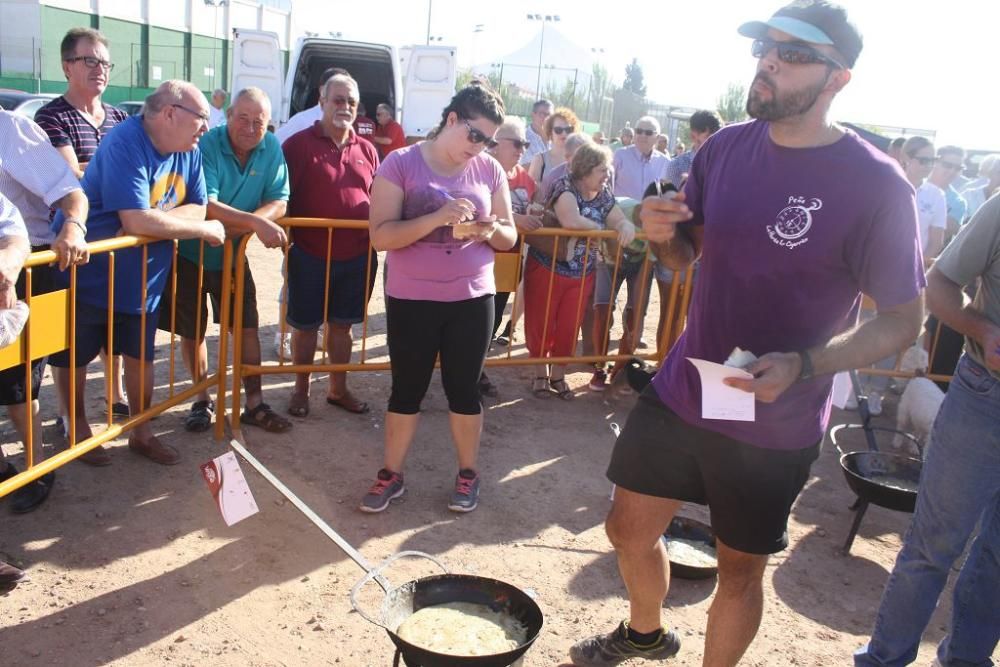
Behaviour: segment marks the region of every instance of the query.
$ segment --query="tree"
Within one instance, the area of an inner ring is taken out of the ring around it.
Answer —
[[[647,87],[644,81],[642,66],[638,63],[637,58],[633,58],[631,63],[625,66],[625,79],[622,86],[623,89],[631,92],[641,97],[646,96]]]
[[[579,106],[587,120],[600,120],[601,114],[604,107],[604,99],[612,95],[615,87],[606,68],[599,63],[593,63],[591,77],[585,107],[582,101]]]
[[[743,121],[747,118],[746,108],[747,92],[746,88],[742,85],[737,83],[730,83],[727,88],[726,92],[718,98],[717,105],[717,110],[722,119],[727,123]]]

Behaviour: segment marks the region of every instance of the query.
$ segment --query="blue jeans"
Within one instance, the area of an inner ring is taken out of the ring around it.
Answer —
[[[905,666],[915,660],[920,640],[945,585],[952,564],[960,555],[980,519],[980,531],[973,543],[955,584],[950,632],[938,647],[937,657],[943,667],[976,667],[993,665],[991,656],[1000,638],[1000,383],[983,367],[963,355],[932,429],[929,451],[923,469],[914,517],[884,591],[870,643],[855,654],[855,666]]]

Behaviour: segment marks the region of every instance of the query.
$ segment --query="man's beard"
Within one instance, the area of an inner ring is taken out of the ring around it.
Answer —
[[[780,94],[777,88],[764,72],[758,72],[749,90],[746,106],[746,111],[749,116],[759,120],[776,121],[808,112],[813,106],[826,85],[826,79],[813,85],[794,91]],[[772,90],[772,98],[768,101],[761,100],[755,92],[753,86],[759,79]]]

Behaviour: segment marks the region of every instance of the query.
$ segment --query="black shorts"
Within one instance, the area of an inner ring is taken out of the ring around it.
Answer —
[[[156,326],[159,316],[158,311],[146,313],[145,331],[142,327],[141,314],[113,312],[112,327],[113,355],[122,354],[134,359],[144,359],[149,362],[154,360]],[[108,320],[107,306],[100,307],[77,301],[75,305],[76,311],[76,330],[75,334],[76,350],[75,364],[78,369],[85,366],[96,357],[103,348],[106,352]],[[54,354],[50,358],[50,362],[53,367],[70,368],[69,350]],[[145,342],[145,357],[142,356],[143,339]]]
[[[780,552],[788,546],[787,521],[792,505],[808,479],[811,464],[819,455],[820,443],[800,450],[781,450],[761,448],[688,424],[663,403],[651,385],[642,392],[614,448],[607,475],[613,483],[636,493],[708,505],[715,534],[725,545],[742,552],[761,555]]]
[[[317,329],[324,321],[344,325],[359,323],[363,321],[367,305],[366,296],[370,299],[374,285],[378,262],[375,252],[347,260],[333,260],[328,263],[327,259],[315,257],[294,244],[289,250],[287,263],[288,303],[286,318],[289,325],[298,330],[308,331]],[[329,294],[325,319],[323,313],[327,265],[329,264]],[[366,280],[366,266],[369,272]]]
[[[0,371],[0,405],[17,405],[27,402],[26,364],[21,364],[16,366]],[[36,296],[56,291],[54,272],[58,269],[51,265],[46,265],[32,268],[32,295]],[[47,356],[31,361],[31,400],[37,399],[46,366]],[[26,283],[25,273],[22,269],[16,284],[16,293],[19,300],[24,300]],[[32,246],[32,252],[48,250],[49,246]]]
[[[222,271],[203,270],[202,279],[202,294],[199,321],[198,297],[198,264],[179,255],[176,258],[177,281],[176,290],[177,296],[174,332],[185,339],[200,340],[205,337],[208,321],[208,301],[212,301],[213,323],[220,324],[222,301]],[[246,263],[243,296],[243,317],[242,328],[247,329],[258,329],[258,322],[255,285],[248,262]],[[158,329],[171,332],[171,311],[173,299],[172,288],[172,277],[168,275],[168,280],[160,301]],[[234,311],[235,301],[231,299],[230,318]],[[235,296],[235,289],[231,289],[231,296]]]

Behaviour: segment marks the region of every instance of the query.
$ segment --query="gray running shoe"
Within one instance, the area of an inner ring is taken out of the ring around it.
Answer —
[[[456,478],[455,487],[448,506],[449,509],[456,512],[470,512],[476,509],[478,502],[480,483],[480,477],[475,471],[469,470],[462,470]]]
[[[569,653],[572,663],[579,667],[598,667],[613,666],[633,658],[643,658],[647,660],[664,660],[675,655],[680,650],[680,641],[674,632],[665,630],[658,642],[650,646],[641,646],[627,640],[627,625],[623,622],[611,633],[592,637],[581,641],[572,646]]]
[[[392,472],[384,468],[378,471],[376,481],[363,498],[359,509],[364,512],[371,513],[383,512],[389,505],[392,500],[398,498],[404,494],[405,490],[402,474]]]

